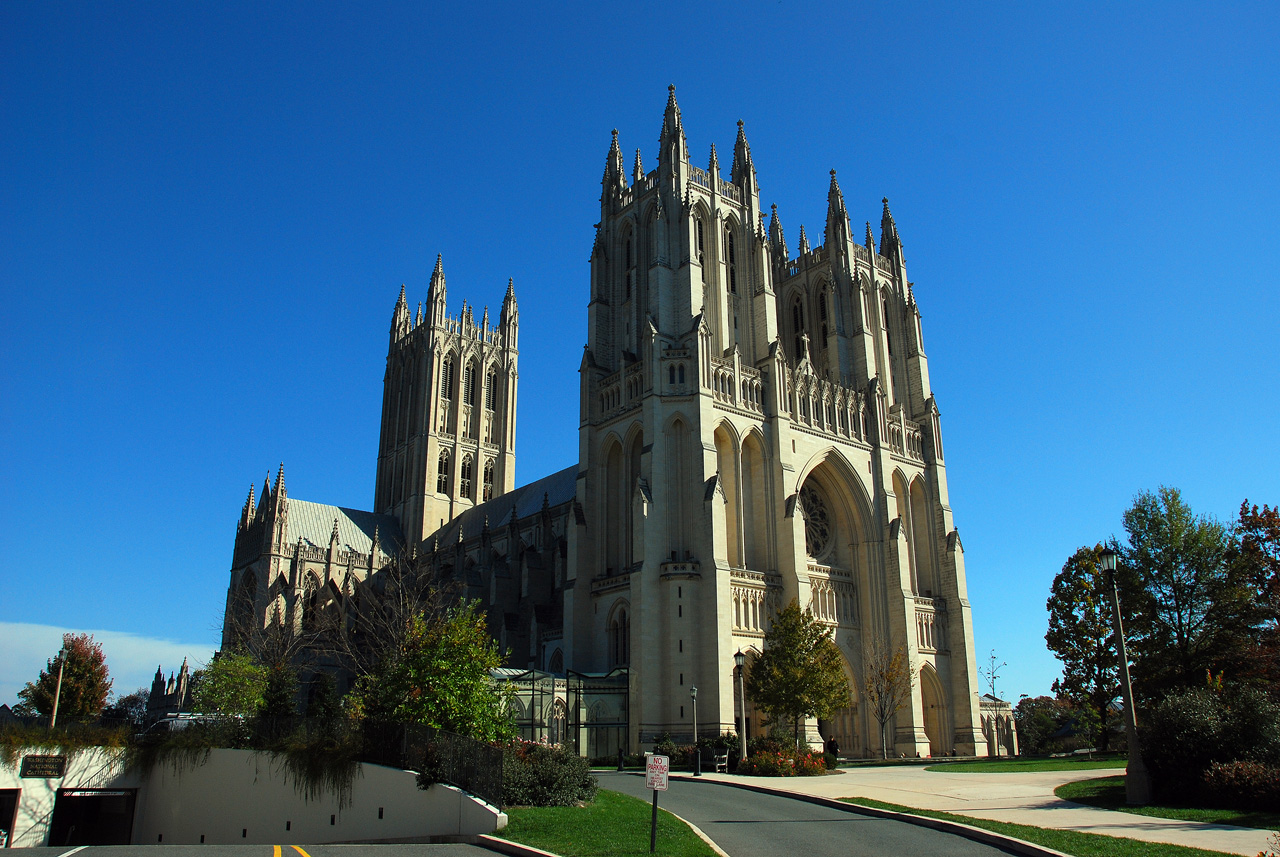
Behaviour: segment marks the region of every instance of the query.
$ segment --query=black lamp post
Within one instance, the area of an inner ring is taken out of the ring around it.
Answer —
[[[701,755],[698,743],[697,712],[697,686],[690,686],[690,694],[692,702],[693,722],[694,749],[695,765],[694,776],[701,776]]]
[[[1118,553],[1109,547],[1104,547],[1100,554],[1101,565],[1111,592],[1114,622],[1114,629],[1116,634],[1121,687],[1125,710],[1125,723],[1128,757],[1126,772],[1126,803],[1130,805],[1144,805],[1149,803],[1151,794],[1149,776],[1143,760],[1138,740],[1136,718],[1122,621],[1115,575]]]
[[[738,674],[739,688],[741,700],[741,718],[739,731],[741,750],[741,760],[745,761],[747,757],[746,716],[746,701],[744,680],[746,655],[739,649],[734,656],[734,660]]]

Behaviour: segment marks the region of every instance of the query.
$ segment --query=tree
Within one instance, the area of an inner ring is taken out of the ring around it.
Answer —
[[[882,744],[882,757],[887,759],[887,724],[908,701],[915,683],[915,669],[901,645],[891,651],[883,641],[877,641],[864,652],[862,690],[872,714],[878,722]]]
[[[990,695],[994,698],[998,698],[996,694],[996,685],[999,675],[1000,670],[1008,665],[1006,662],[997,663],[998,658],[993,648],[989,656],[988,663],[984,666],[978,668],[978,672],[988,684]]]
[[[93,640],[92,635],[68,633],[63,635],[63,644],[58,654],[47,662],[47,667],[34,682],[30,682],[17,693],[20,702],[14,709],[16,713],[27,716],[50,716],[53,712],[55,696],[58,696],[58,712],[61,717],[96,717],[106,704],[112,686],[101,645]],[[58,689],[60,664],[63,665],[60,695]]]
[[[1232,559],[1236,572],[1253,593],[1260,626],[1256,649],[1257,657],[1252,660],[1254,678],[1261,683],[1273,685],[1280,683],[1280,507],[1251,506],[1246,499],[1242,504],[1233,534],[1236,538]]]
[[[1129,544],[1121,547],[1121,561],[1127,574],[1118,574],[1129,637],[1134,655],[1135,690],[1142,699],[1154,700],[1173,688],[1201,685],[1207,673],[1237,676],[1247,673],[1251,646],[1261,620],[1253,593],[1237,565],[1230,562],[1231,540],[1225,526],[1208,516],[1195,516],[1176,489],[1161,486],[1157,493],[1140,493],[1123,517]]]
[[[102,717],[125,721],[134,727],[139,728],[145,724],[147,717],[147,709],[150,693],[146,687],[141,687],[131,693],[117,698],[102,711]]]
[[[360,679],[353,704],[365,716],[382,717],[428,725],[484,741],[507,740],[516,734],[510,715],[508,691],[495,685],[490,671],[502,665],[502,653],[488,632],[477,602],[468,602],[451,610],[434,622],[421,615],[410,618],[402,652],[381,670]]]
[[[263,700],[267,679],[267,670],[248,654],[230,651],[217,652],[211,663],[201,671],[199,681],[194,683],[192,711],[200,713],[249,716],[257,714]]]
[[[1045,755],[1093,746],[1093,736],[1098,730],[1096,715],[1088,706],[1066,697],[1023,697],[1015,708],[1014,715],[1017,727],[1021,755]]]
[[[296,700],[298,681],[295,671],[287,664],[266,667],[262,698],[256,713],[264,717],[291,717],[297,714],[297,704]]]
[[[1099,723],[1105,723],[1108,710],[1118,694],[1118,658],[1114,634],[1110,587],[1098,561],[1103,545],[1078,548],[1054,579],[1046,607],[1049,613],[1049,628],[1045,638],[1049,649],[1063,664],[1063,677],[1054,681],[1052,688],[1055,694],[1068,697],[1091,709]],[[1106,750],[1109,743],[1109,731],[1102,728],[1098,743],[1099,749]]]
[[[784,723],[792,728],[798,749],[802,736],[799,723],[807,717],[827,717],[835,711],[850,704],[849,688],[843,667],[843,659],[828,627],[815,619],[809,610],[801,611],[797,600],[793,599],[774,619],[764,638],[764,650],[750,665],[745,682],[746,695],[771,721]]]

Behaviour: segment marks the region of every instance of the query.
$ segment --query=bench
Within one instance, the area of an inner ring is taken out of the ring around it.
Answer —
[[[728,771],[728,755],[727,751],[723,754],[718,754],[714,756],[714,770],[718,773],[722,772],[727,773]]]

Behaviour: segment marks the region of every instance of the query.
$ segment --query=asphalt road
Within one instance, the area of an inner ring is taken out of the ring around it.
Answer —
[[[807,857],[901,857],[920,854],[945,855],[949,857],[994,857],[1011,853],[964,838],[895,820],[882,819],[825,807],[787,797],[768,795],[706,781],[671,780],[669,791],[659,793],[658,805],[696,825],[731,857],[777,857],[781,855],[803,855]],[[641,776],[611,772],[597,773],[601,787],[648,800],[652,800]]]

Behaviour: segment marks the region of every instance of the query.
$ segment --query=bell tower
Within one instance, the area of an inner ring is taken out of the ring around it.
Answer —
[[[515,422],[518,369],[518,312],[513,281],[509,281],[497,323],[491,323],[487,306],[477,324],[472,306],[464,301],[459,315],[448,316],[442,259],[438,257],[430,281],[425,312],[421,303],[411,317],[403,286],[393,312],[386,368],[374,511],[398,517],[409,548],[414,546],[465,509],[513,490],[515,483]]]

